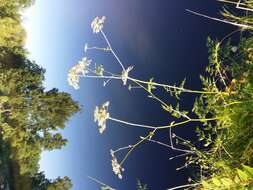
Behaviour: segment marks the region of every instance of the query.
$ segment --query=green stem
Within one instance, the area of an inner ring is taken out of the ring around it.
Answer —
[[[213,17],[212,17],[199,13],[196,12],[188,9],[185,10],[193,14],[206,18],[217,21],[232,25],[243,28],[244,29],[251,29],[252,31],[253,27],[245,24],[243,24],[232,22],[225,20],[220,19]]]
[[[215,117],[217,118],[213,118],[197,119],[190,119],[180,122],[172,124],[165,126],[158,127],[155,129],[165,129],[181,125],[191,122],[200,122],[213,121],[223,119],[223,117]]]
[[[141,138],[142,139],[135,144],[133,145],[132,146],[123,159],[120,163],[121,166],[126,160],[134,149],[150,137],[151,137],[155,134],[156,130],[163,129],[165,129],[181,125],[191,122],[199,122],[212,121],[222,119],[222,117],[211,118],[203,119],[190,119],[177,123],[172,124],[165,126],[157,127],[145,125],[137,124],[128,122],[113,118],[109,117],[108,119],[114,121],[128,125],[136,127],[146,128],[151,129],[153,129],[154,130],[145,137]]]
[[[146,92],[150,94],[152,98],[153,98],[162,104],[163,106],[168,107],[168,105],[163,101],[159,98],[153,93],[150,91],[145,87],[138,82],[136,81],[132,81],[134,82],[139,86],[145,90]],[[181,116],[187,118],[185,119],[190,119],[187,115],[183,114],[179,111],[172,108],[172,111],[175,112]]]
[[[207,118],[203,119],[188,119],[184,121],[176,123],[170,124],[171,125],[161,126],[156,127],[154,126],[146,125],[133,123],[118,119],[110,117],[107,119],[120,123],[125,124],[130,126],[143,128],[150,129],[156,129],[154,130],[163,129],[171,128],[177,126],[178,126],[191,122],[201,122],[212,121],[224,119],[224,117]]]
[[[121,166],[126,160],[133,150],[143,142],[150,137],[153,136],[156,130],[155,128],[153,131],[139,141],[135,144],[132,146],[132,147],[127,153],[123,159],[120,163]]]
[[[238,101],[234,101],[236,102],[232,102],[224,105],[226,106],[230,106],[236,104],[240,104],[244,102]]]
[[[173,190],[185,188],[194,187],[200,185],[200,183],[197,183],[193,184],[188,184],[175,187],[167,189],[168,190]]]
[[[127,145],[129,146],[122,147],[112,151],[114,152],[115,153],[116,153],[123,150],[132,148],[134,146],[132,145]]]
[[[192,90],[179,87],[170,85],[164,84],[153,82],[152,81],[152,85],[161,87],[166,88],[174,89],[184,92],[190,93],[205,94],[220,94],[218,93],[229,95],[229,93],[225,92],[212,92],[206,91]],[[147,84],[147,86],[150,82],[145,81],[133,78],[132,77],[128,77],[128,79],[136,83],[137,82],[143,84]]]
[[[105,76],[91,75],[76,75],[78,76],[87,78],[91,78],[104,79],[115,79],[120,80],[123,78],[116,76]]]
[[[110,49],[106,48],[94,47],[96,46],[92,47],[89,47],[86,49],[91,50],[95,50],[106,51],[110,51],[108,50]]]
[[[164,146],[173,150],[184,152],[188,154],[194,154],[195,152],[190,150],[180,149],[181,148],[176,148],[173,146],[167,145],[169,144],[162,143],[162,142],[150,139],[145,139],[145,140],[158,144],[162,146]],[[142,139],[144,139],[144,137],[139,137]]]
[[[131,126],[143,128],[152,129],[156,129],[156,127],[147,125],[138,124],[129,122],[114,118],[110,117],[108,119],[116,122]]]
[[[98,184],[108,188],[111,190],[117,190],[109,186],[97,179],[90,176],[87,176],[89,179],[97,183]]]
[[[125,71],[125,69],[121,61],[117,55],[114,51],[105,33],[101,30],[101,33],[105,40],[111,52],[118,62],[123,70]]]

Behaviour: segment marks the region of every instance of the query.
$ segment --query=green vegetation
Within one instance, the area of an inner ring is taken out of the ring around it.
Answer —
[[[235,15],[226,8],[222,14],[224,18],[223,22],[241,27],[224,38],[220,41],[208,38],[207,43],[209,51],[209,64],[206,69],[206,74],[200,77],[203,84],[203,90],[194,90],[185,88],[185,80],[178,86],[159,83],[155,82],[153,78],[147,81],[131,77],[130,74],[133,67],[125,67],[113,49],[106,35],[102,29],[106,17],[96,17],[91,24],[94,34],[101,34],[106,43],[106,47],[89,47],[86,43],[85,50],[101,50],[112,54],[120,66],[120,72],[115,74],[107,70],[101,64],[92,66],[92,62],[85,57],[69,71],[68,81],[70,85],[78,90],[80,76],[92,78],[106,79],[105,85],[113,79],[119,80],[132,91],[136,88],[143,89],[148,97],[159,103],[164,111],[169,112],[175,119],[165,126],[152,126],[125,121],[114,117],[109,112],[109,101],[95,108],[94,117],[101,135],[106,130],[107,122],[116,122],[131,127],[138,127],[147,129],[147,133],[135,143],[109,151],[112,158],[112,171],[122,180],[124,170],[123,166],[126,162],[128,157],[145,141],[155,143],[182,152],[186,159],[185,165],[179,169],[194,166],[197,177],[190,179],[191,183],[170,189],[178,189],[217,190],[221,189],[236,190],[253,190],[253,59],[252,14],[253,0],[246,0],[240,4],[235,1],[219,0],[235,6],[242,11],[246,11],[245,15]],[[38,164],[42,150],[50,150],[59,149],[68,142],[57,131],[65,127],[65,122],[75,113],[79,111],[79,106],[77,102],[73,101],[70,95],[55,88],[47,91],[43,86],[45,70],[27,58],[28,53],[24,47],[26,34],[21,24],[21,11],[32,4],[32,0],[0,0],[0,141],[0,184],[4,184],[11,189],[24,190],[69,190],[72,186],[71,180],[67,177],[59,178],[52,180],[46,178],[43,172],[38,170]],[[199,139],[199,146],[172,133],[172,128],[184,125],[190,122],[200,126],[196,128],[196,133]],[[196,94],[196,99],[192,110],[182,110],[179,103],[181,93]],[[159,88],[174,97],[178,103],[170,104],[162,100],[156,90]],[[169,130],[169,136],[170,144],[165,144],[156,139],[156,133],[160,130]],[[113,188],[94,178],[89,178],[100,185],[103,190],[113,190]],[[236,43],[231,41],[231,36],[236,32],[241,32],[240,37]],[[147,186],[138,181],[137,190],[148,190]],[[122,160],[118,160],[117,155],[126,152]],[[182,144],[184,148],[177,148],[174,142]]]
[[[221,96],[212,96],[204,94],[197,98],[193,109],[194,113],[200,118],[214,117],[223,117],[223,119],[214,123],[212,122],[205,122],[202,126],[197,128],[197,133],[199,140],[203,143],[203,147],[197,150],[195,155],[187,157],[186,164],[193,164],[199,166],[199,178],[201,185],[195,189],[253,189],[253,178],[252,174],[253,168],[253,130],[252,125],[253,101],[252,97],[253,91],[253,69],[253,62],[251,50],[253,46],[253,38],[249,36],[247,37],[241,37],[238,46],[232,46],[229,41],[223,45],[208,39],[209,55],[209,65],[206,70],[208,74],[206,77],[201,77],[205,89],[208,90],[224,91],[229,93],[229,95]],[[196,147],[190,146],[192,150]],[[233,48],[237,50],[233,52]]]
[[[147,185],[145,184],[143,185],[138,179],[137,184],[137,190],[148,190]]]
[[[201,148],[199,153],[193,156],[187,157],[187,163],[192,163],[200,167],[199,176],[200,185],[195,189],[201,189],[205,190],[218,189],[248,190],[253,189],[253,122],[252,118],[253,110],[253,38],[250,32],[245,31],[241,34],[238,44],[233,44],[228,40],[224,39],[220,42],[208,39],[209,57],[209,65],[206,70],[207,72],[207,77],[201,77],[205,90],[215,89],[213,90],[228,92],[228,96],[219,96],[201,95],[196,101],[193,110],[200,118],[205,118],[211,115],[215,117],[223,116],[223,120],[213,123],[207,122],[197,129],[197,133],[199,137],[199,141],[203,142],[203,148]],[[244,25],[248,25],[248,28],[252,27],[252,23],[248,21],[252,20],[252,11],[247,12],[246,16],[237,16],[233,15],[226,10],[223,14],[228,21],[240,23]],[[252,1],[246,1],[247,5],[251,8],[253,4]]]
[[[30,0],[1,0],[0,3],[0,95],[0,120],[1,144],[0,157],[1,161],[0,168],[0,182],[11,189],[22,190],[69,190],[72,186],[71,180],[67,177],[52,180],[46,179],[45,175],[39,169],[38,164],[42,150],[49,150],[59,149],[67,143],[67,139],[64,139],[58,131],[58,129],[63,129],[67,120],[75,113],[80,110],[77,102],[73,101],[70,95],[64,92],[59,92],[56,88],[46,91],[43,84],[45,70],[32,61],[27,58],[28,53],[24,47],[26,36],[25,31],[21,24],[21,13],[23,9],[31,5],[34,2]]]

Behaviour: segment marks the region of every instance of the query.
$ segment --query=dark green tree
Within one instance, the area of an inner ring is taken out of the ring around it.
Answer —
[[[69,177],[65,176],[64,178],[58,178],[51,183],[48,187],[47,190],[70,190],[72,187],[73,186],[71,181]]]
[[[58,177],[58,178],[54,180],[50,180],[46,178],[45,174],[42,172],[38,172],[40,173],[36,173],[32,178],[32,190],[70,190],[72,186],[72,182],[71,182],[70,178],[66,177],[66,176],[62,178]]]
[[[43,86],[44,74],[45,70],[22,56],[19,58],[21,64],[14,63],[0,66],[0,87],[1,118],[4,124],[1,124],[1,127],[4,132],[3,137],[6,140],[10,142],[14,150],[13,152],[14,158],[20,162],[20,173],[29,173],[33,174],[37,172],[41,150],[48,150],[59,149],[67,143],[67,140],[62,137],[60,133],[53,132],[65,127],[65,123],[68,119],[70,117],[79,110],[79,104],[73,100],[70,95],[64,92],[60,92],[56,88],[46,91]]]

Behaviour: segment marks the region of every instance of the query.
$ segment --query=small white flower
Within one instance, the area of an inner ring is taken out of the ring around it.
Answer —
[[[77,90],[78,88],[79,90],[79,76],[75,75],[74,73],[70,71],[68,75],[68,81],[69,85],[73,87],[73,88]]]
[[[90,65],[91,61],[92,60],[88,60],[87,57],[83,57],[85,58],[81,58],[83,59],[77,63],[79,64],[74,65],[69,71],[68,76],[68,82],[70,86],[74,87],[75,90],[79,89],[79,84],[80,74],[84,75],[88,73],[88,66]]]
[[[113,171],[118,177],[120,179],[122,179],[122,173],[124,170],[118,162],[116,156],[114,155],[114,151],[112,150],[110,150],[110,155],[111,153],[112,158],[111,162]]]
[[[95,17],[92,22],[91,25],[91,27],[93,31],[93,33],[97,33],[101,32],[101,31],[103,27],[103,23],[105,22],[106,17],[104,16],[100,17],[102,18],[98,17]]]
[[[131,83],[128,87],[128,89],[130,92],[132,88]]]
[[[99,76],[103,76],[104,72],[104,70],[103,65],[99,64],[101,65],[95,65],[95,74]]]
[[[232,52],[234,53],[239,49],[235,46],[233,46],[231,49]]]
[[[84,52],[87,52],[89,48],[88,45],[88,43],[85,43]]]
[[[97,122],[99,129],[99,133],[102,134],[106,128],[106,124],[107,118],[108,120],[110,116],[108,110],[109,105],[109,101],[106,102],[99,107],[97,106],[95,107],[94,116],[94,122]]]
[[[127,83],[127,81],[129,73],[133,68],[131,65],[130,67],[129,67],[125,70],[122,71],[121,80],[122,78],[123,84],[124,85],[128,84]]]

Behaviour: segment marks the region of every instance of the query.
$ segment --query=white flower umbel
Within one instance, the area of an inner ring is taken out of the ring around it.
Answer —
[[[126,85],[127,83],[127,81],[129,73],[133,68],[131,65],[130,67],[129,67],[125,70],[122,71],[122,75],[121,75],[123,83],[123,85]]]
[[[83,59],[77,63],[79,64],[74,65],[69,71],[68,76],[68,82],[70,86],[74,87],[74,89],[79,89],[79,83],[80,75],[84,75],[83,76],[87,74],[88,72],[88,66],[90,65],[91,61],[90,59],[89,61],[87,57],[83,57],[85,58],[81,58]]]
[[[116,175],[117,175],[119,179],[122,179],[122,173],[124,170],[118,162],[113,150],[110,150],[110,155],[111,153],[112,158],[111,162],[113,171],[115,174]]]
[[[79,90],[79,76],[77,75],[73,72],[69,71],[68,76],[68,81],[69,85],[73,87],[73,88],[77,90],[78,88]]]
[[[94,112],[94,122],[97,122],[99,129],[99,133],[102,134],[106,128],[106,124],[107,118],[108,120],[110,116],[108,111],[109,101],[106,102],[99,107],[97,105]]]
[[[106,17],[104,16],[100,17],[95,17],[92,22],[91,25],[92,31],[93,29],[93,33],[97,33],[101,32],[101,31],[103,27],[103,25],[105,21]]]

